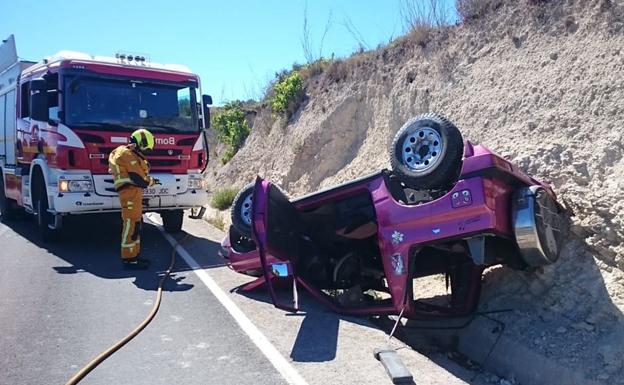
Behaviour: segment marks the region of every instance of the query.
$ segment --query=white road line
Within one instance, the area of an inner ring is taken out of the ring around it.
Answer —
[[[172,246],[177,248],[178,253],[201,280],[231,315],[242,329],[290,385],[307,385],[306,381],[297,371],[279,352],[264,335],[218,285],[208,273],[208,272],[201,267],[182,246],[178,245],[177,241],[169,234],[165,233],[162,226],[158,226],[163,235]]]

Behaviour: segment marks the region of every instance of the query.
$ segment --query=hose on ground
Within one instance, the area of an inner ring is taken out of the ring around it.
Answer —
[[[183,243],[190,234],[186,234],[181,240],[177,242],[173,248],[171,256],[171,261],[169,266],[160,280],[157,289],[156,300],[151,310],[145,319],[133,330],[129,334],[101,353],[78,371],[66,383],[66,385],[74,385],[78,383],[100,364],[117,351],[139,334],[152,320],[155,316],[159,309],[161,302],[164,282],[170,275],[176,262],[177,247]]]

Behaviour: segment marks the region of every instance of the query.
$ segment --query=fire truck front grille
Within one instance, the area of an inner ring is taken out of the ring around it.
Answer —
[[[179,166],[181,162],[179,161],[181,160],[173,159],[153,159],[149,161],[152,168],[153,167],[160,167],[175,166]]]
[[[176,156],[176,157],[183,154],[183,150],[181,149],[155,149],[151,151],[150,150],[148,158],[154,156]],[[114,149],[114,147],[108,147],[100,146],[99,149],[100,153],[105,154],[107,157]]]
[[[149,162],[152,169],[160,171],[168,171],[163,168],[168,168],[177,167],[181,165],[181,161],[178,159],[150,159]],[[100,163],[104,166],[108,166],[108,159],[100,159]]]

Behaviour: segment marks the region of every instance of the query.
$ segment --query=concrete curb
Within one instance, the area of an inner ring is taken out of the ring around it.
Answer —
[[[492,319],[480,316],[476,316],[464,329],[440,330],[426,329],[426,327],[445,328],[462,324],[466,320],[407,321],[404,328],[399,328],[395,336],[405,343],[418,350],[430,350],[432,346],[436,346],[463,354],[473,361],[480,364],[483,369],[505,378],[513,378],[521,384],[545,385],[556,384],[579,385],[599,385],[600,383],[585,377],[581,367],[577,370],[566,367],[547,357],[531,350],[507,336],[500,324]],[[390,320],[385,320],[377,323],[388,332],[392,326]]]

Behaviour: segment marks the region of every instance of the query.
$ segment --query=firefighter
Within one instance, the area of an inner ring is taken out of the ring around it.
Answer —
[[[158,180],[149,176],[150,167],[145,155],[148,151],[153,150],[155,142],[154,136],[147,129],[138,129],[132,133],[128,144],[120,146],[113,150],[109,156],[109,172],[114,176],[114,187],[119,195],[123,225],[121,241],[121,256],[124,268],[129,269],[147,269],[149,265],[149,260],[139,257],[140,249],[140,238],[142,219],[143,189],[160,183]]]

